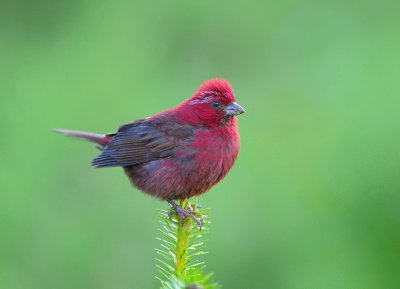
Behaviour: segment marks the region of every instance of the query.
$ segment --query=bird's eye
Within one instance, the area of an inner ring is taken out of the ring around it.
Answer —
[[[215,101],[213,103],[212,101],[212,105],[215,107],[217,107],[221,104],[219,102]]]

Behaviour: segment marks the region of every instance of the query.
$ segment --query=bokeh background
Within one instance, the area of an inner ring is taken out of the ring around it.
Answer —
[[[215,279],[227,289],[255,288],[284,289],[400,288],[400,70],[399,1],[129,1],[82,0],[57,1],[39,0],[35,1],[2,1],[0,11],[0,121],[0,289],[90,288],[135,289],[159,288],[154,263],[159,209],[168,206],[133,189],[120,169],[95,170],[90,167],[90,161],[98,152],[92,145],[50,133],[52,128],[68,128],[111,133],[121,124],[170,108],[190,96],[205,79],[219,76],[228,79],[234,87],[238,101],[247,111],[240,119],[242,149],[236,166],[224,181],[198,200],[212,209],[207,261],[209,271],[215,272]]]

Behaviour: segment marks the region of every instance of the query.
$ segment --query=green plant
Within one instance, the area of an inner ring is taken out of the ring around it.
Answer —
[[[190,218],[185,218],[184,223],[176,212],[169,210],[160,210],[161,222],[162,228],[160,229],[161,235],[159,239],[161,243],[161,248],[155,250],[159,256],[157,267],[161,277],[157,277],[161,282],[162,288],[175,289],[216,289],[220,286],[212,281],[212,273],[204,274],[205,263],[198,258],[207,253],[204,251],[206,241],[203,236],[208,233],[208,227],[209,221],[206,214],[207,210],[199,209],[197,202],[191,205],[188,199],[180,202],[182,208],[191,210],[197,212],[197,216],[201,218],[204,225],[200,228],[194,220]]]

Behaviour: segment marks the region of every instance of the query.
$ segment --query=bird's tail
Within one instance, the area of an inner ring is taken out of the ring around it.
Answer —
[[[108,144],[111,138],[111,135],[102,134],[98,134],[87,132],[71,130],[63,129],[55,129],[54,132],[59,133],[60,133],[71,136],[86,140],[92,142],[96,143],[102,146],[104,146]]]

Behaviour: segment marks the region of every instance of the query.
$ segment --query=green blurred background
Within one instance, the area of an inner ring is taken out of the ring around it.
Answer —
[[[121,124],[170,108],[191,96],[203,80],[217,76],[228,79],[234,87],[238,101],[247,111],[240,119],[242,149],[236,166],[224,181],[198,200],[203,206],[212,208],[212,223],[206,260],[217,281],[228,289],[262,288],[273,289],[353,289],[400,288],[400,116],[400,26],[398,1],[142,1],[71,0],[67,1],[2,1],[0,10],[1,154],[0,182],[0,289],[129,288],[136,289],[159,288],[154,263],[158,223],[157,210],[168,206],[132,188],[120,168],[97,170],[90,168],[90,161],[98,152],[92,145],[50,133],[52,128],[68,128],[111,133]]]

